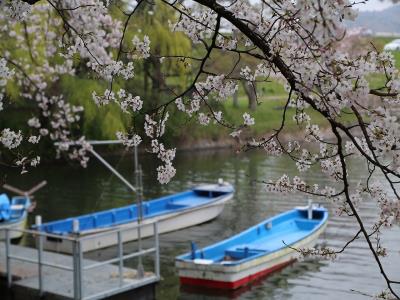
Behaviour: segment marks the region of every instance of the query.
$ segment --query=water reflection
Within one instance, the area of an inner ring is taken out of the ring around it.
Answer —
[[[174,257],[189,250],[189,241],[193,240],[202,247],[225,238],[278,213],[306,203],[306,198],[302,194],[279,195],[267,193],[263,185],[254,183],[258,180],[276,179],[285,173],[292,177],[299,174],[292,162],[286,158],[267,157],[263,152],[253,152],[237,155],[229,151],[204,151],[200,152],[178,152],[176,163],[178,173],[169,185],[159,185],[155,180],[156,162],[148,155],[141,155],[140,159],[143,167],[144,197],[148,199],[183,190],[192,185],[203,182],[215,182],[221,177],[235,185],[236,191],[234,198],[226,206],[222,214],[211,222],[160,236],[162,282],[158,285],[157,296],[158,300],[192,299],[337,299],[341,297],[348,299],[366,299],[363,295],[352,290],[360,291],[374,295],[383,290],[385,286],[377,267],[363,241],[358,239],[336,262],[322,261],[310,261],[295,263],[291,266],[246,288],[227,295],[206,295],[193,291],[181,290],[174,264]],[[87,169],[76,168],[66,165],[43,166],[25,175],[10,174],[9,170],[0,169],[9,174],[9,183],[26,188],[43,179],[49,180],[48,186],[37,194],[38,205],[36,213],[41,215],[47,221],[129,204],[135,199],[129,190],[96,161],[92,160]],[[329,210],[331,215],[327,229],[320,241],[331,247],[340,247],[357,232],[357,226],[351,217],[335,217],[331,203],[323,203]],[[390,249],[388,258],[383,259],[384,265],[390,275],[400,277],[398,269],[400,262],[400,229],[396,227],[384,234],[384,245]],[[133,180],[132,155],[108,157],[109,161],[125,176]],[[369,199],[360,204],[361,214],[368,227],[376,220],[376,204]],[[365,171],[356,159],[350,162],[351,171],[350,178],[354,183],[365,176]],[[306,180],[324,186],[329,179],[312,170],[301,176]],[[107,257],[107,251],[91,254],[100,258]]]

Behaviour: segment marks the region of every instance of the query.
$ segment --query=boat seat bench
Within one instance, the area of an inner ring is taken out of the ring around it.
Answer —
[[[272,252],[282,248],[295,242],[303,238],[304,238],[305,232],[300,231],[298,232],[294,232],[289,234],[285,234],[283,240],[281,236],[267,237],[261,239],[256,242],[252,243],[235,245],[235,246],[228,248],[225,252],[226,255],[236,258],[242,258],[246,257],[251,256],[263,252]],[[249,255],[247,256],[244,253],[247,251]]]
[[[171,203],[167,203],[167,209],[171,209],[173,210],[187,207],[189,206],[185,204],[181,204],[172,202]]]
[[[194,206],[205,203],[209,202],[211,200],[208,198],[202,197],[196,196],[198,195],[194,195],[192,196],[182,200],[177,200],[173,201],[173,204],[179,205],[190,206]]]

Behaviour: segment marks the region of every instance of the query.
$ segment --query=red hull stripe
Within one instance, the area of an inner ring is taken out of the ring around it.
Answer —
[[[232,282],[204,279],[185,277],[180,277],[181,284],[186,285],[200,286],[215,289],[236,289],[253,281],[261,277],[263,277],[275,271],[279,270],[292,263],[294,261],[292,260],[276,265],[272,267],[250,275],[239,280]]]

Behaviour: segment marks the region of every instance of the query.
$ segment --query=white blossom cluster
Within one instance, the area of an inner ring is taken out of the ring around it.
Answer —
[[[237,91],[238,87],[237,83],[233,81],[225,79],[225,75],[221,74],[222,75],[216,76],[209,75],[204,82],[196,82],[196,91],[203,97],[207,100],[207,95],[211,94],[215,94],[217,96],[217,100],[221,101],[226,99],[231,96]]]
[[[157,167],[157,178],[160,183],[165,184],[169,182],[176,174],[176,169],[173,167],[172,162],[175,158],[176,150],[175,148],[171,149],[167,149],[164,144],[159,142],[159,138],[160,138],[164,135],[166,123],[169,117],[168,111],[158,122],[153,118],[146,114],[145,117],[145,122],[144,126],[146,135],[151,139],[151,152],[157,155],[157,158],[164,164]]]
[[[80,163],[82,167],[86,168],[89,160],[88,152],[92,149],[92,146],[86,141],[84,136],[83,136],[78,140],[74,141],[72,144],[70,140],[65,140],[57,143],[57,150],[58,154],[69,151],[68,156],[71,160],[75,160],[79,162]]]
[[[248,81],[249,81],[249,83],[255,80],[255,76],[249,66],[245,66],[245,67],[241,69],[240,74],[242,77]]]
[[[23,55],[14,57],[10,52],[5,50],[1,54],[16,67],[12,70],[6,67],[6,59],[0,59],[0,83],[2,91],[7,80],[13,76],[13,82],[18,86],[20,93],[18,97],[36,105],[36,115],[27,120],[27,124],[31,128],[30,132],[24,134],[28,143],[35,145],[39,143],[43,137],[48,137],[55,142],[62,141],[70,141],[72,134],[71,130],[79,121],[82,107],[72,105],[64,100],[63,95],[54,95],[54,90],[47,90],[52,83],[60,79],[60,75],[75,75],[73,59],[63,54],[61,59],[52,59],[63,51],[65,45],[61,44],[61,38],[58,30],[63,24],[60,18],[55,17],[42,19],[43,14],[47,15],[52,8],[48,3],[40,2],[33,6],[21,1],[11,1],[11,7],[7,2],[2,2],[7,8],[0,11],[0,33],[4,36],[9,36],[10,42],[5,46],[17,47]],[[40,162],[40,157],[33,152],[25,155],[21,153],[16,161],[16,165],[21,166],[24,173],[27,166],[37,166]],[[13,142],[5,137],[11,138],[12,129],[4,129],[9,130],[9,134],[4,136],[4,140],[9,147],[17,145],[22,133]],[[84,1],[73,1],[77,3],[65,2],[63,8],[71,7],[71,8],[88,3]],[[25,24],[22,28],[19,22],[23,16]],[[10,10],[14,12],[14,19],[10,19]],[[93,8],[89,2],[88,6],[84,5],[85,9],[89,7]],[[74,19],[70,18],[71,25]],[[42,125],[40,119],[45,121]],[[39,58],[45,59],[39,62]],[[30,57],[30,61],[25,57]]]
[[[205,126],[209,124],[210,122],[210,117],[207,115],[203,113],[199,113],[198,118],[198,120],[200,124]]]
[[[16,20],[21,21],[25,19],[27,15],[31,12],[31,5],[25,2],[18,0],[1,0],[0,3],[0,10],[2,10],[7,17],[13,20]]]
[[[397,117],[392,115],[392,113],[387,109],[383,107],[379,107],[370,113],[371,121],[368,128],[373,146],[382,154],[391,153],[393,148],[396,148],[400,147],[400,136],[398,135],[399,129],[399,123]]]
[[[275,181],[269,180],[266,185],[266,189],[268,192],[279,193],[288,193],[303,192],[307,194],[310,194],[314,196],[320,196],[325,197],[331,200],[336,201],[341,197],[336,194],[336,189],[329,186],[325,186],[324,188],[320,188],[317,184],[311,185],[308,184],[299,177],[295,175],[291,181],[290,177],[285,174]]]
[[[17,132],[13,131],[8,128],[4,129],[3,129],[1,133],[0,140],[3,146],[9,149],[14,149],[18,147],[21,143],[23,139],[23,138],[22,134],[20,130]]]
[[[222,111],[212,111],[209,115],[203,112],[199,112],[201,108],[201,104],[207,101],[212,96],[219,101],[223,101],[234,94],[238,88],[238,84],[231,80],[226,80],[224,74],[217,76],[213,76],[211,75],[207,76],[206,80],[202,82],[196,82],[195,87],[195,91],[192,95],[188,102],[190,102],[186,106],[182,98],[178,97],[175,101],[178,110],[187,113],[191,117],[193,114],[198,113],[198,121],[201,125],[205,126],[211,123],[211,119],[214,119],[214,123],[223,122],[222,115]],[[245,119],[251,122],[251,117],[250,119]]]
[[[135,35],[133,39],[132,38],[132,43],[134,47],[133,53],[132,56],[134,59],[138,59],[142,58],[144,59],[149,57],[150,55],[150,40],[148,36],[146,34],[143,38],[143,41],[142,41]]]
[[[2,102],[4,95],[4,87],[6,86],[7,82],[14,74],[14,70],[8,68],[7,65],[7,61],[3,58],[1,58],[0,61],[0,111],[3,110],[3,102]]]
[[[276,140],[275,140],[272,139],[265,143],[264,141],[263,146],[263,148],[266,153],[270,155],[276,156],[280,156],[283,154],[283,150],[282,148]]]
[[[183,14],[179,20],[175,23],[170,23],[170,27],[172,31],[179,32],[183,32],[196,44],[201,42],[201,40],[212,37],[213,32],[216,22],[216,14],[212,10],[206,9],[201,9],[203,10],[188,11],[189,14]]]
[[[107,105],[111,103],[116,103],[120,106],[121,110],[125,112],[125,113],[134,112],[141,110],[143,102],[139,96],[134,96],[130,93],[129,93],[124,89],[120,89],[117,93],[117,95],[113,92],[108,89],[104,90],[104,95],[97,95],[96,91],[92,91],[92,97],[95,103],[99,106],[103,106]]]
[[[157,156],[164,164],[165,165],[158,166],[157,169],[157,177],[158,181],[162,184],[166,184],[167,183],[174,177],[176,173],[176,169],[173,167],[172,162],[175,158],[176,150],[175,148],[171,149],[166,149],[164,145],[163,144],[158,142],[159,141],[155,139],[151,141],[151,149],[153,153],[157,154]]]
[[[40,121],[37,117],[33,117],[29,119],[27,123],[30,127],[36,128],[40,128],[41,126]]]
[[[369,188],[372,197],[378,202],[381,212],[381,219],[385,226],[391,226],[395,224],[400,224],[400,202],[396,198],[389,196],[387,192],[383,189],[382,185],[377,182],[372,184]]]
[[[36,167],[40,164],[40,157],[38,156],[34,157],[30,159],[28,157],[24,156],[16,161],[15,164],[16,166],[21,167],[21,174],[24,174],[28,172],[27,170],[27,166]]]
[[[123,111],[127,113],[131,110],[134,112],[141,110],[143,105],[143,101],[141,100],[140,96],[132,96],[132,94],[131,93],[127,93],[124,89],[120,89],[117,94],[119,98],[119,101],[117,102],[120,106],[122,110]]]
[[[217,46],[221,47],[222,50],[231,50],[236,49],[238,41],[236,39],[232,38],[228,38],[221,35],[218,35],[217,40]]]
[[[155,121],[152,117],[146,114],[145,117],[145,122],[144,127],[146,135],[151,138],[155,139],[159,138],[164,135],[165,131],[165,124],[169,117],[169,113],[167,112],[164,116],[160,122]]]
[[[252,116],[248,113],[244,113],[243,116],[244,121],[244,125],[249,126],[251,126],[255,124],[255,121],[253,117],[250,117]]]
[[[92,66],[93,70],[103,78],[109,81],[111,81],[114,77],[119,76],[120,76],[126,80],[134,77],[134,66],[132,62],[128,62],[125,66],[122,61],[114,61],[110,60],[107,64],[92,64]]]
[[[124,146],[129,147],[137,147],[142,141],[142,137],[141,139],[140,135],[134,134],[130,137],[128,134],[118,131],[116,134],[117,139],[121,141]]]

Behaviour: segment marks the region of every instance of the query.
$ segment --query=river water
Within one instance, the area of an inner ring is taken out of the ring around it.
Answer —
[[[174,265],[174,257],[189,250],[189,241],[195,241],[200,248],[235,234],[269,217],[298,205],[305,205],[308,201],[303,194],[278,195],[266,192],[263,185],[254,181],[275,179],[285,173],[292,177],[298,174],[293,162],[286,158],[267,157],[263,152],[252,152],[238,155],[229,150],[217,151],[178,152],[176,161],[177,175],[169,185],[161,185],[156,182],[155,177],[156,162],[147,154],[139,155],[144,172],[143,183],[145,200],[181,191],[201,182],[215,182],[220,178],[232,183],[236,189],[235,195],[218,218],[205,224],[166,234],[160,235],[162,281],[157,288],[157,300],[190,299],[196,300],[227,299],[367,299],[385,289],[385,284],[363,238],[356,241],[334,261],[318,260],[314,259],[296,263],[246,288],[227,295],[219,295],[181,289]],[[45,165],[22,176],[8,170],[0,169],[0,173],[7,172],[9,183],[23,188],[27,188],[40,180],[46,179],[49,185],[37,194],[37,207],[35,213],[42,215],[44,221],[48,221],[130,204],[134,198],[123,184],[98,162],[92,159],[88,168],[84,169],[66,164]],[[332,203],[322,202],[330,211],[329,225],[319,241],[330,247],[341,248],[358,230],[355,220],[349,217],[339,217],[335,215]],[[383,245],[388,248],[388,257],[382,259],[386,271],[395,279],[400,280],[400,230],[397,226],[383,233]],[[107,159],[127,178],[133,179],[133,162],[131,154],[127,153],[121,156],[108,156]],[[360,206],[360,213],[368,228],[376,220],[377,208],[373,200],[364,200]],[[356,182],[366,176],[364,167],[356,160],[351,160],[350,164],[351,172],[350,177],[352,182]],[[329,182],[328,178],[313,170],[300,175],[309,182],[314,182],[322,186]]]

